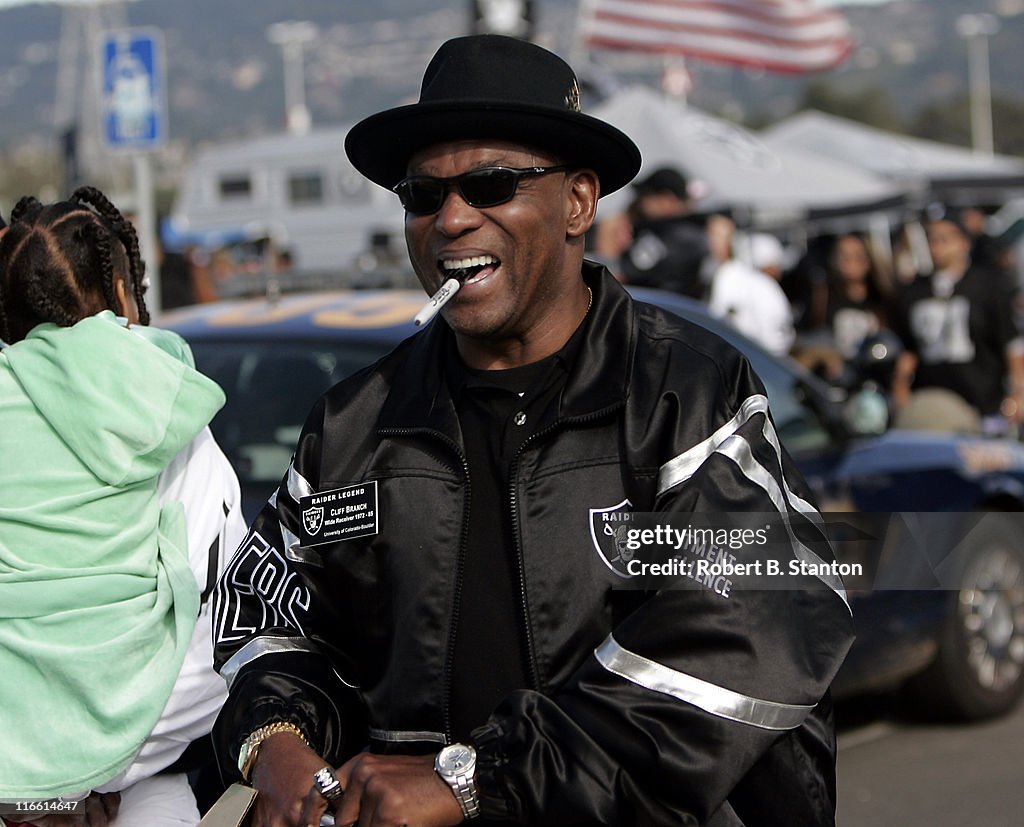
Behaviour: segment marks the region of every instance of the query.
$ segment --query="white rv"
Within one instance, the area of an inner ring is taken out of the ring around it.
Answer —
[[[277,250],[288,250],[295,273],[345,274],[358,268],[357,259],[390,241],[392,248],[402,251],[403,212],[396,196],[362,177],[349,163],[342,147],[347,128],[321,128],[304,135],[275,135],[221,144],[201,150],[188,165],[173,211],[161,230],[165,244],[171,249],[191,245],[212,248],[221,244],[267,238]]]

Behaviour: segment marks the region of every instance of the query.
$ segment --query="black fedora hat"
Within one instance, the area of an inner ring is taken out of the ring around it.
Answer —
[[[578,82],[570,66],[555,54],[530,42],[499,35],[477,35],[450,39],[440,47],[425,70],[419,102],[376,113],[351,127],[344,144],[351,163],[367,178],[390,189],[407,175],[407,164],[414,153],[424,147],[451,140],[472,139],[510,140],[556,153],[564,163],[593,169],[599,176],[603,195],[627,185],[642,163],[639,150],[630,138],[609,124],[580,112]]]

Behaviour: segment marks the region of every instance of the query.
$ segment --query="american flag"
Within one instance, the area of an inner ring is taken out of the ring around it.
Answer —
[[[753,67],[780,73],[799,73],[826,70],[841,64],[853,49],[848,23],[839,12],[819,8],[810,0],[582,0],[584,43],[589,47],[679,55],[689,58]]]

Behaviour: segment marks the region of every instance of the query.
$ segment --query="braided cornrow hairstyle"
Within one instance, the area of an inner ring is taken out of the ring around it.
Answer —
[[[45,205],[31,197],[22,198],[12,211],[9,231],[0,241],[0,338],[11,344],[24,338],[33,327],[45,321],[68,327],[85,317],[106,309],[119,311],[113,284],[118,273],[128,279],[137,304],[141,323],[148,324],[149,314],[144,302],[143,281],[144,269],[134,228],[101,191],[91,187],[83,187],[76,190],[68,201]]]
[[[90,186],[84,186],[75,190],[71,199],[91,206],[108,221],[118,239],[122,244],[128,256],[130,281],[139,311],[141,324],[149,325],[150,317],[144,300],[145,282],[145,264],[142,258],[137,232],[134,226],[100,190]]]
[[[4,241],[12,239],[12,233],[10,229],[4,239],[0,239],[0,339],[10,344],[15,340],[11,334],[6,307],[8,303],[6,296],[7,288],[5,275],[6,269],[3,263],[6,258]],[[41,202],[30,196],[23,196],[17,203],[11,213],[11,223],[14,224],[21,220],[29,211],[36,211],[42,208]]]

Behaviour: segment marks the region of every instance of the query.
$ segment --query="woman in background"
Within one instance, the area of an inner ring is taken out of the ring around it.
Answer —
[[[848,361],[854,357],[864,339],[888,327],[893,290],[891,277],[879,263],[866,238],[859,234],[851,233],[837,237],[830,257],[828,298],[822,323],[830,332],[843,359]]]

